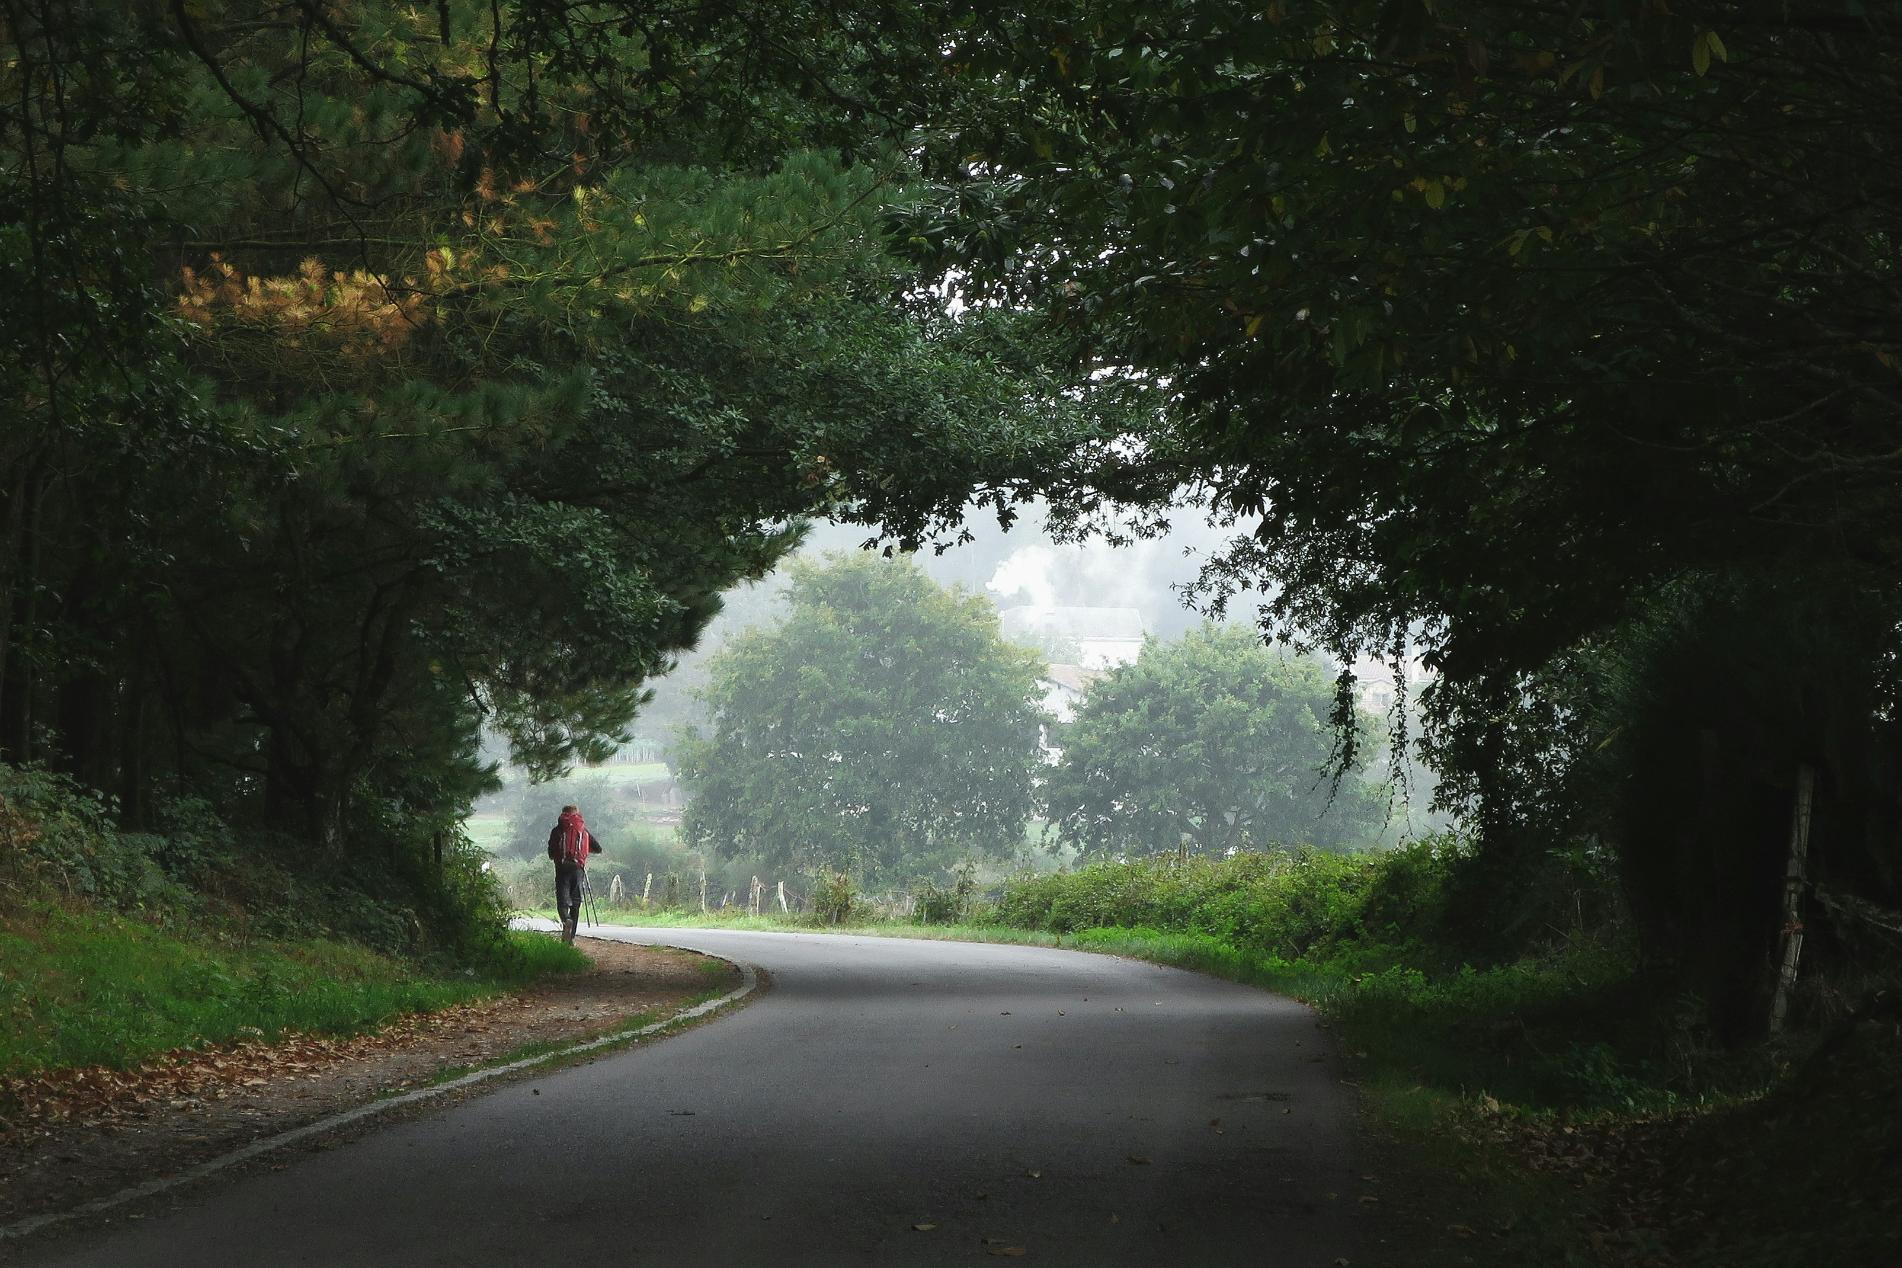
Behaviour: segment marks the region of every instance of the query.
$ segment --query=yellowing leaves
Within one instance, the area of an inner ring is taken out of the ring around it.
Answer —
[[[401,347],[428,319],[431,300],[458,285],[456,253],[441,246],[423,255],[423,278],[393,276],[361,269],[331,271],[316,256],[305,259],[294,274],[274,276],[247,274],[215,252],[205,269],[182,268],[175,310],[182,318],[202,327],[248,328],[295,347],[323,346],[348,356],[374,355]]]

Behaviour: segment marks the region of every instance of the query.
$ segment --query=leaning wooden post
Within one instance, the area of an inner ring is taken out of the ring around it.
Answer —
[[[704,864],[702,864],[699,877],[699,889],[700,908],[704,915],[709,912],[707,893],[707,879]]]
[[[1789,850],[1784,887],[1782,943],[1777,977],[1772,996],[1769,1023],[1771,1033],[1778,1033],[1784,1026],[1791,991],[1796,981],[1804,939],[1802,916],[1804,893],[1807,887],[1807,859],[1814,793],[1814,770],[1805,763],[1798,767]]]
[[[780,911],[784,914],[788,912],[788,906],[783,878],[777,882],[777,898]]]

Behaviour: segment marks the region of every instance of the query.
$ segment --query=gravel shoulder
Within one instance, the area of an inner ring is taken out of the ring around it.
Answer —
[[[584,938],[575,944],[594,961],[591,970],[546,980],[519,993],[400,1019],[373,1033],[348,1037],[298,1035],[207,1050],[174,1052],[136,1070],[81,1069],[0,1082],[0,1224],[110,1194],[154,1176],[177,1172],[257,1140],[471,1068],[497,1064],[528,1049],[559,1046],[626,1029],[635,1018],[659,1019],[698,999],[730,989],[739,979],[732,966],[691,952]]]

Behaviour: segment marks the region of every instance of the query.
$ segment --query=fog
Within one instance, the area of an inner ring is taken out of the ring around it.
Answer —
[[[1204,615],[1185,603],[1179,589],[1195,579],[1204,563],[1241,529],[1211,522],[1192,509],[1179,512],[1163,535],[1118,546],[1099,541],[1060,542],[1050,533],[1042,507],[1032,505],[1005,531],[987,511],[975,510],[963,529],[970,540],[922,550],[914,558],[935,580],[986,595],[1001,611],[1015,606],[1129,608],[1139,613],[1145,633],[1171,639],[1201,621]],[[765,580],[728,592],[726,609],[709,626],[696,650],[683,656],[678,671],[652,683],[655,698],[635,727],[639,737],[663,743],[677,724],[697,714],[690,695],[701,685],[700,663],[740,630],[778,618],[787,573],[784,565]],[[870,534],[864,526],[817,523],[791,560],[860,549]],[[1227,620],[1252,621],[1258,597],[1244,594],[1230,600]]]

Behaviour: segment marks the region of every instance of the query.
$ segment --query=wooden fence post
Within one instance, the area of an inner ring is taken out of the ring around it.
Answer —
[[[788,912],[788,906],[783,878],[777,882],[777,898],[780,911],[784,914]]]
[[[648,906],[653,877],[653,873],[651,871],[646,874],[641,900],[643,910]]]

